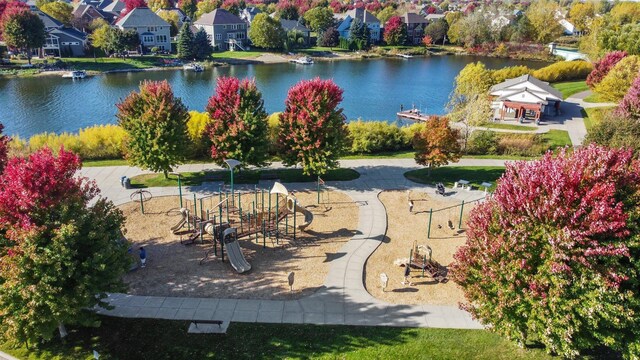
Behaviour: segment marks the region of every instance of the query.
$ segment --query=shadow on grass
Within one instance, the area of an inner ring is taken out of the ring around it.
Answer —
[[[434,185],[441,182],[448,187],[453,187],[454,183],[462,179],[469,181],[471,185],[480,189],[483,182],[488,182],[493,184],[492,188],[495,188],[495,182],[501,177],[504,172],[505,168],[492,166],[482,167],[467,166],[469,167],[444,167],[433,169],[424,169],[412,170],[404,173],[404,176],[409,180],[417,183]]]

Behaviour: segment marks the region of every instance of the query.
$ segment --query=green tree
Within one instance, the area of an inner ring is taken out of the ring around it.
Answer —
[[[204,0],[197,2],[197,6],[196,4],[197,9],[195,15],[195,19],[199,18],[203,15],[211,12],[221,7],[222,3],[222,0]]]
[[[195,15],[197,10],[198,10],[197,5],[197,1],[195,0],[179,0],[178,4],[178,8],[180,8],[185,14],[187,16],[191,19],[195,19]]]
[[[640,123],[639,119],[622,117],[613,111],[608,111],[600,121],[590,128],[585,139],[585,143],[593,143],[613,148],[632,148],[636,154],[640,154]]]
[[[72,12],[74,8],[70,5],[61,1],[56,1],[44,4],[40,9],[43,12],[49,15],[55,19],[61,22],[66,26],[70,26],[73,18]]]
[[[629,23],[635,23],[640,21],[640,4],[633,2],[625,2],[617,2],[610,12],[609,15],[611,23],[615,25],[621,25]]]
[[[291,30],[286,33],[286,37],[284,45],[284,50],[288,52],[294,51],[294,50],[305,47],[306,43],[305,42],[305,38],[304,34],[300,31],[296,30]]]
[[[633,81],[637,76],[640,69],[640,57],[636,55],[632,55],[624,58],[617,63],[602,80],[602,81],[594,86],[594,91],[599,94],[601,99],[605,101],[619,102],[626,94]]]
[[[118,111],[117,115],[118,123],[128,134],[127,143],[125,147],[127,160],[132,166],[136,166],[156,172],[162,171],[166,179],[173,167],[183,162],[188,149],[188,135],[187,124],[189,120],[189,114],[186,107],[179,98],[175,98],[169,83],[165,80],[161,82],[145,81],[140,86],[140,92],[132,92],[121,102],[117,105]]]
[[[490,70],[486,69],[485,65],[481,62],[467,64],[455,78],[455,85],[450,105],[456,106],[459,103],[465,103],[467,99],[476,97],[476,96],[485,94],[492,85],[492,74]]]
[[[268,164],[268,137],[267,114],[264,108],[264,102],[254,80],[245,79],[241,81],[232,77],[220,77],[217,82],[215,93],[209,100],[206,110],[209,115],[210,120],[205,131],[208,135],[212,143],[211,156],[217,164],[223,165],[225,159],[235,159],[241,161],[243,168],[250,165],[263,167]]]
[[[321,33],[323,32],[334,24],[333,12],[329,9],[324,7],[316,7],[307,11],[303,16],[306,23],[311,30],[317,33]]]
[[[443,43],[447,34],[449,27],[445,19],[439,19],[429,23],[424,30],[424,34],[430,36],[434,44],[439,43]]]
[[[538,0],[531,3],[525,14],[532,26],[535,35],[534,39],[539,43],[546,44],[554,40],[563,33],[563,29],[559,22],[555,19],[560,10],[559,4],[551,0]]]
[[[475,12],[463,18],[458,22],[454,24],[458,33],[453,37],[457,37],[457,42],[468,48],[473,47],[491,40],[490,24],[488,19],[481,12]]]
[[[459,160],[461,156],[461,148],[458,139],[461,136],[459,130],[451,128],[449,124],[449,120],[445,117],[441,117],[433,116],[426,122],[426,126],[420,131],[415,134],[413,140],[413,146],[415,150],[415,160],[418,164],[426,166],[431,169]]]
[[[0,245],[2,249],[0,257],[0,309],[4,315],[0,319],[0,330],[2,338],[20,342],[37,343],[53,337],[56,327],[64,331],[64,324],[86,324],[95,320],[88,311],[96,306],[106,307],[104,300],[109,292],[123,291],[122,275],[129,269],[131,259],[127,252],[128,245],[122,238],[121,229],[125,220],[121,211],[105,198],[98,198],[99,190],[95,184],[76,175],[82,166],[77,155],[61,150],[56,158],[49,148],[40,150],[26,158],[14,158],[9,161],[0,180]]]
[[[171,1],[169,0],[146,0],[148,7],[154,12],[155,12],[162,9],[168,9],[172,7]]]
[[[209,36],[203,28],[201,28],[196,33],[194,37],[193,44],[193,54],[195,58],[201,60],[209,58],[214,50],[210,40]]]
[[[284,45],[286,35],[281,25],[279,20],[272,18],[266,14],[262,13],[256,15],[256,16],[252,22],[248,35],[254,45],[261,48],[273,50],[280,50]]]
[[[636,55],[640,54],[640,24],[636,23],[623,24],[620,28],[614,27],[609,27],[601,31],[598,38],[599,51],[606,51],[621,50],[626,52],[631,55]]]
[[[356,18],[351,21],[349,36],[349,41],[358,41],[364,44],[366,49],[368,47],[370,38],[370,31],[366,24],[364,24],[360,19]]]
[[[285,111],[280,115],[278,146],[284,165],[289,166],[301,164],[303,173],[309,175],[323,175],[328,170],[338,166],[338,159],[346,150],[348,141],[348,133],[342,108],[338,107],[342,99],[342,90],[333,81],[317,79],[302,81],[295,85],[290,89],[285,102]]]
[[[177,46],[177,54],[179,58],[184,59],[194,59],[194,36],[190,27],[189,23],[185,22],[181,28],[179,33],[176,48]]]
[[[386,24],[389,19],[397,15],[397,11],[392,7],[394,6],[388,6],[383,9],[377,14],[377,18],[379,19],[381,24]]]
[[[98,48],[102,50],[107,54],[111,52],[111,27],[106,23],[101,26],[95,29],[91,35],[89,35],[89,38],[93,47]]]
[[[31,50],[42,47],[45,41],[45,26],[39,16],[27,10],[24,10],[4,15],[1,23],[2,29],[0,29],[7,46],[19,49],[27,54],[28,63],[31,64]]]

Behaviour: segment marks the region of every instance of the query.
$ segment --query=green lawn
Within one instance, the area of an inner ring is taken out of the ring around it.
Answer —
[[[349,52],[349,50],[344,49],[337,47],[324,47],[316,46],[314,47],[302,49],[297,49],[296,52],[301,53],[305,53],[324,52]]]
[[[22,359],[48,359],[52,360],[73,359],[93,359],[92,351],[97,350],[101,360],[122,359],[132,360],[141,359],[361,359],[481,359],[502,360],[553,359],[537,347],[522,349],[493,333],[483,330],[423,329],[385,327],[293,325],[277,324],[231,323],[227,334],[187,334],[188,321],[112,318],[102,316],[100,328],[69,328],[69,335],[64,343],[56,340],[28,351],[25,347],[11,348],[6,344],[1,345],[2,350]]]
[[[94,59],[92,58],[63,58],[61,60],[68,64],[69,69],[70,68],[80,69],[90,71],[98,71],[102,72],[107,71],[131,69],[144,69],[158,66],[162,59],[172,59],[176,57],[172,56],[141,56],[143,57],[115,58],[110,58],[102,57]],[[43,61],[35,59],[31,62],[38,63]],[[26,63],[28,61],[25,60],[20,62]]]
[[[221,52],[214,52],[211,56],[215,59],[249,59],[256,58],[262,55],[265,51],[225,51]]]
[[[596,93],[593,93],[587,97],[583,99],[585,102],[594,103],[601,103],[608,102],[600,97],[600,95]]]
[[[234,175],[234,183],[239,184],[257,184],[260,179],[279,179],[282,183],[303,182],[314,182],[318,179],[313,176],[304,175],[301,169],[274,169],[272,170],[245,170]],[[204,182],[221,181],[228,183],[230,182],[230,174],[228,170],[217,170],[219,171],[197,172],[187,172],[181,173],[181,184],[187,186],[195,186],[200,185]],[[136,188],[157,187],[168,187],[177,186],[177,177],[172,175],[166,180],[163,174],[143,174],[131,178],[131,185]],[[327,171],[327,173],[321,178],[326,181],[348,181],[356,179],[361,175],[353,169],[341,168]]]
[[[565,82],[555,83],[551,85],[562,93],[564,99],[565,99],[574,94],[584,91],[590,90],[585,81],[574,81],[570,82]]]
[[[469,181],[474,187],[481,188],[481,182],[492,182],[494,189],[496,180],[504,173],[505,168],[497,166],[452,166],[450,167],[444,167],[436,168],[431,170],[427,168],[409,171],[404,174],[407,179],[422,184],[434,184],[441,182],[448,187],[452,187],[455,182],[461,179]]]
[[[403,159],[414,158],[415,151],[399,151],[395,152],[384,152],[372,154],[360,154],[348,155],[341,157],[341,159],[348,160],[373,159]]]
[[[586,108],[582,110],[582,114],[584,118],[584,124],[588,132],[594,126],[600,122],[607,111],[608,113],[614,107],[599,107],[597,108]]]
[[[536,127],[519,125],[513,124],[497,123],[493,122],[489,122],[481,125],[483,127],[494,129],[514,130],[521,131],[534,131],[537,129]]]
[[[571,146],[572,144],[571,140],[567,131],[561,130],[549,130],[547,133],[540,134],[551,150],[558,147]]]

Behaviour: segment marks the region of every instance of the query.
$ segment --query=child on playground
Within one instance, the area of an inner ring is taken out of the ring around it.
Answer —
[[[146,265],[146,250],[142,247],[140,247],[139,250],[139,255],[141,264],[141,268],[144,268]]]
[[[404,280],[402,281],[402,285],[405,285],[412,286],[412,284],[410,280],[409,279],[411,270],[410,267],[410,262],[408,262],[405,264],[404,275]]]

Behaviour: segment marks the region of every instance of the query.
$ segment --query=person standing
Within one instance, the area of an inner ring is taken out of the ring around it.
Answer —
[[[141,268],[144,268],[146,265],[146,249],[145,251],[144,247],[140,247],[139,250],[139,255],[141,264]]]

